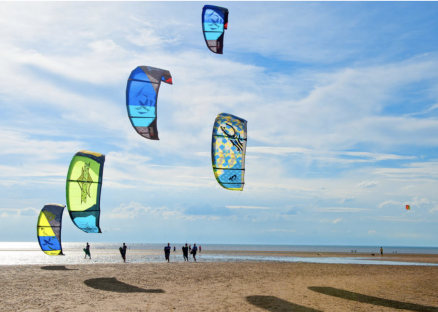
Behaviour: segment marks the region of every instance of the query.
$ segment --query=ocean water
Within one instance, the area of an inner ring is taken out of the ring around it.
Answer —
[[[355,251],[358,253],[372,254],[370,253],[380,253],[380,246],[331,246],[327,245],[323,246],[309,245],[250,245],[228,244],[199,244],[198,242],[197,246],[201,245],[204,250],[225,251],[278,251],[301,252],[339,252],[343,253]],[[438,254],[438,247],[420,247],[382,246],[385,253],[393,253],[424,254]],[[0,251],[11,250],[40,250],[38,242],[0,242]],[[127,246],[132,250],[162,250],[167,243],[132,243],[126,242]],[[95,250],[117,250],[123,243],[94,243],[90,242],[91,248]],[[85,246],[85,242],[78,243],[62,242],[63,251],[72,250],[82,250]],[[176,246],[178,251],[186,243],[172,243],[171,246]]]
[[[243,245],[229,245],[206,244],[202,245],[203,251],[214,250],[215,254],[198,253],[197,258],[199,262],[243,262],[247,261],[266,262],[296,262],[319,263],[360,264],[438,266],[437,264],[390,261],[382,261],[370,256],[371,253],[379,253],[380,246],[307,246]],[[65,256],[48,256],[41,252],[38,242],[21,243],[1,242],[0,247],[0,265],[61,265],[107,263],[122,263],[121,257],[118,248],[122,245],[117,243],[91,243],[91,253],[92,259],[84,259],[84,243],[63,243],[63,249]],[[129,248],[127,254],[128,263],[143,263],[164,262],[163,248],[165,244],[127,244]],[[355,257],[303,257],[248,255],[231,255],[219,251],[284,251],[307,252],[336,252],[347,253],[356,250]],[[383,247],[386,253],[438,254],[438,248],[414,247]],[[176,245],[177,251],[171,253],[171,262],[183,262],[181,250],[182,243]],[[356,256],[363,253],[363,257]]]

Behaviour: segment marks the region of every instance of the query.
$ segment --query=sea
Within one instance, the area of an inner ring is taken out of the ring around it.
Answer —
[[[438,266],[438,264],[380,260],[380,257],[371,257],[372,253],[379,255],[381,246],[336,246],[296,245],[257,245],[215,244],[200,244],[204,253],[198,252],[197,258],[199,262],[296,262],[319,263],[366,264],[391,265],[407,265]],[[119,251],[120,243],[91,243],[91,259],[84,259],[83,249],[86,243],[72,243],[66,242],[62,243],[64,256],[48,256],[41,251],[38,242],[0,242],[0,265],[62,265],[104,263],[121,263],[121,257]],[[132,263],[143,263],[164,262],[163,249],[166,243],[128,243],[127,262]],[[433,247],[382,246],[385,254],[438,254],[438,247]],[[314,252],[316,257],[268,256],[265,252]],[[183,243],[172,245],[171,262],[183,262],[181,250]],[[350,253],[355,256],[330,257],[317,256],[318,252]],[[264,255],[249,254],[241,255],[228,253],[229,251],[236,252],[264,252]],[[174,245],[177,252],[172,251]],[[209,254],[208,251],[215,251]]]

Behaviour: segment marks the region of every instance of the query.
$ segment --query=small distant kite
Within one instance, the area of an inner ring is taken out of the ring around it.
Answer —
[[[410,210],[410,205],[406,205],[406,210]]]

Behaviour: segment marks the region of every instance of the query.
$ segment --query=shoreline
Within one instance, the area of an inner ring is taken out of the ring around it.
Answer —
[[[239,262],[254,263],[260,262],[271,263],[279,262],[296,263],[300,262],[311,263],[341,264],[372,265],[378,264],[397,265],[411,265],[438,265],[438,254],[407,254],[397,253],[372,256],[368,253],[323,252],[318,253],[312,252],[268,251],[205,250],[197,255],[197,259],[203,263]],[[63,265],[98,264],[114,264],[119,263],[121,259],[119,251],[114,249],[91,249],[92,261],[84,260],[84,254],[82,250],[64,250],[65,256],[51,256],[45,255],[41,250],[21,251],[16,250],[10,251],[0,250],[0,265],[5,265],[9,266],[18,265],[40,265],[44,264],[51,265]],[[138,263],[159,263],[164,262],[163,250],[150,250],[132,249],[127,251],[127,264]],[[182,252],[177,250],[176,252],[171,251],[171,262],[183,262]],[[190,262],[194,261],[190,255]]]

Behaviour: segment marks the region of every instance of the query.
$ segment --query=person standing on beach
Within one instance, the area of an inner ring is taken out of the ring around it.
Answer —
[[[122,257],[124,261],[125,263],[126,261],[126,255],[127,247],[124,242],[122,248],[121,252],[122,256]]]
[[[196,262],[196,255],[198,247],[197,249],[196,244],[194,244],[194,246],[191,252],[191,253],[193,256],[194,261]]]
[[[86,259],[87,254],[91,260],[90,250],[90,246],[88,242],[86,244],[85,250],[84,248],[85,255],[84,259]]]
[[[201,252],[201,246],[200,244],[199,248],[200,254]]]
[[[380,249],[381,256],[383,256],[383,248],[381,246]]]
[[[176,246],[174,246],[174,251],[173,249],[174,253],[176,250]]]
[[[185,261],[189,262],[188,261],[188,245],[186,242],[185,246],[182,247],[183,254],[184,260]]]
[[[170,262],[170,255],[171,247],[169,242],[167,247],[166,245],[164,248],[165,255],[165,259],[169,262]]]
[[[191,244],[189,245],[189,249],[190,255],[192,253],[191,250],[192,252]]]

